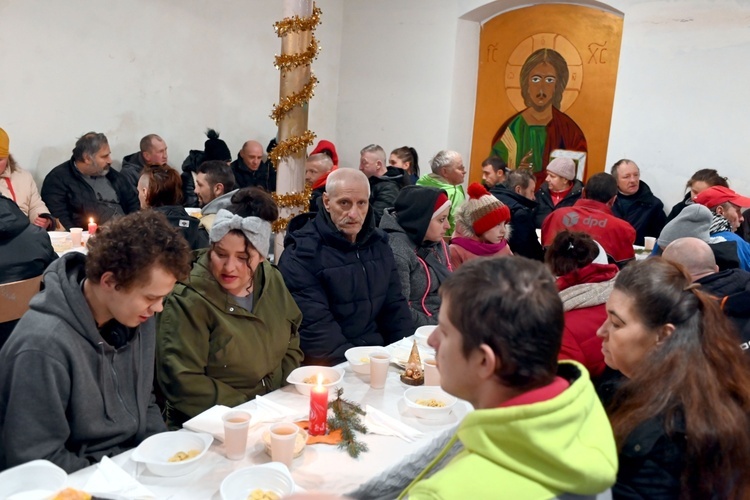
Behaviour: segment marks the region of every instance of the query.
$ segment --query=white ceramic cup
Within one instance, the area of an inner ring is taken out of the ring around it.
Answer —
[[[648,236],[644,238],[644,249],[648,251],[654,250],[653,249],[656,242],[656,238],[654,237],[648,237]]]
[[[427,358],[424,362],[424,370],[425,386],[440,386],[440,374],[434,358]]]
[[[299,432],[299,427],[293,423],[279,423],[270,426],[271,448],[271,457],[272,461],[282,463],[290,468],[293,460],[296,437]]]
[[[228,412],[222,416],[224,427],[224,443],[226,455],[230,460],[239,460],[244,458],[247,445],[247,437],[251,416],[248,412],[236,410]]]
[[[83,230],[82,228],[72,227],[70,231],[71,240],[73,248],[81,247],[82,243],[82,234]]]
[[[386,352],[377,352],[369,355],[370,375],[370,386],[374,389],[384,389],[386,380],[391,357]]]

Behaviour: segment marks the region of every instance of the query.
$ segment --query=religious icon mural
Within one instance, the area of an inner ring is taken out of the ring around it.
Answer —
[[[615,85],[622,23],[622,16],[588,7],[556,4],[530,7],[501,14],[483,25],[480,41],[480,58],[472,160],[472,165],[477,165],[489,155],[500,156],[511,169],[522,168],[531,170],[537,179],[537,188],[544,180],[551,153],[561,150],[571,156],[586,158],[587,172],[578,172],[579,178],[604,170]],[[474,181],[476,168],[471,170],[470,177]],[[582,56],[587,51],[590,57]]]

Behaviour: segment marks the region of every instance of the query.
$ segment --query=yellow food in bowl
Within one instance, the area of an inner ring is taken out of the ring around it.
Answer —
[[[168,459],[168,462],[180,462],[188,460],[193,458],[199,455],[201,451],[193,449],[186,452],[180,451],[178,452]]]
[[[247,500],[279,500],[281,497],[272,491],[265,491],[261,489],[255,489],[248,495]]]
[[[446,406],[446,402],[440,401],[433,398],[429,399],[420,399],[416,400],[416,404],[423,406],[435,408],[440,408]]]
[[[370,364],[370,360],[369,357],[363,357],[358,360],[362,363]]]
[[[315,375],[303,379],[303,383],[308,384],[316,384],[318,383],[318,379],[317,375]],[[323,378],[321,383],[324,384],[329,384],[331,381],[327,378]]]

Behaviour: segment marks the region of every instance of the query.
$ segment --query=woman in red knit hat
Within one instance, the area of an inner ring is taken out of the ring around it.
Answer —
[[[451,241],[450,248],[451,262],[454,269],[458,268],[465,261],[480,257],[513,255],[507,242],[511,229],[509,223],[511,214],[509,208],[492,195],[480,183],[472,183],[468,189],[469,198],[460,206],[456,214],[456,232]]]

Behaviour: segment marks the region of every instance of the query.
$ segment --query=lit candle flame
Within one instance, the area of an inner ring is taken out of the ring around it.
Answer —
[[[320,372],[317,376],[317,385],[318,387],[322,387],[323,381],[323,376]]]
[[[93,218],[90,218],[89,221],[90,224],[93,224],[94,222]]]

